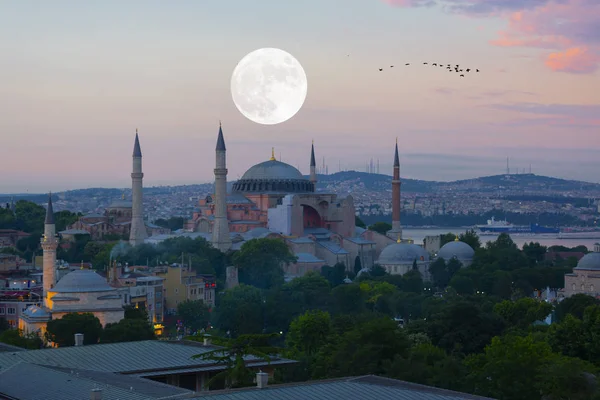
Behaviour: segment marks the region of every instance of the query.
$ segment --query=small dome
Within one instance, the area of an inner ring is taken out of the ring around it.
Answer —
[[[600,270],[600,252],[593,252],[587,254],[579,260],[577,266],[573,269],[588,270]]]
[[[53,289],[49,290],[52,292],[61,293],[74,293],[97,292],[112,291],[114,289],[108,285],[105,279],[92,270],[82,269],[84,270],[76,270],[69,273],[60,279]]]
[[[429,262],[429,255],[426,250],[416,244],[402,243],[395,243],[384,248],[379,257],[377,263],[383,265],[399,265],[412,264],[415,260],[418,262]]]
[[[35,318],[43,318],[50,317],[50,314],[44,309],[36,305],[33,305],[29,307],[23,312],[23,315],[28,317]]]
[[[459,241],[451,241],[442,246],[438,253],[438,257],[442,258],[447,261],[453,258],[455,258],[460,261],[472,261],[474,257],[475,251],[467,244],[463,242]]]

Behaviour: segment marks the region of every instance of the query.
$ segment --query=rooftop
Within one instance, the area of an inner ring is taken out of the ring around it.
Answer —
[[[45,367],[29,363],[19,362],[7,368],[0,369],[0,398],[2,395],[21,400],[74,400],[89,399],[91,390],[97,388],[102,389],[102,399],[107,400],[140,400],[163,399],[194,393],[188,390],[146,379],[110,373],[102,373],[91,371],[65,368]],[[13,384],[22,381],[25,375],[27,384]]]
[[[219,370],[225,368],[221,365],[217,366],[213,360],[191,359],[196,355],[219,349],[219,346],[204,346],[198,342],[186,341],[175,342],[154,340],[103,344],[23,351],[0,353],[0,368],[6,368],[20,361],[43,366],[88,370],[126,374],[133,374],[142,377],[172,373],[193,372],[204,370]],[[259,366],[266,365],[266,363],[250,355],[246,360],[252,365]],[[271,364],[285,364],[294,363],[294,360],[280,359],[271,362]],[[95,360],[91,364],[88,360]]]
[[[261,389],[256,387],[208,392],[198,396],[192,396],[192,400],[201,400],[205,398],[212,400],[317,400],[346,400],[350,399],[371,400],[493,400],[488,398],[427,386],[386,378],[370,375],[367,376],[288,384],[268,386]]]

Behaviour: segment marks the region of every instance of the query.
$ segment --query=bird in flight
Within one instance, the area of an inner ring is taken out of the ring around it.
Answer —
[[[442,68],[445,67],[450,72],[454,72],[459,73],[459,77],[465,78],[465,74],[464,71],[468,72],[467,73],[472,71],[476,72],[480,72],[480,70],[478,69],[466,68],[461,68],[459,63],[454,66],[452,64],[434,63],[424,62],[421,64],[425,65],[438,66]],[[411,65],[411,63],[405,63],[405,67]],[[378,68],[379,71],[382,72],[384,68]],[[394,68],[394,65],[389,65],[389,68]]]

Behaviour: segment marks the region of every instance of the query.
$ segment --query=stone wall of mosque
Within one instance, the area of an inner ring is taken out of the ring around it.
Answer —
[[[600,295],[600,271],[582,270],[574,270],[572,274],[565,274],[564,296],[569,297],[575,294],[585,294],[593,296],[597,296]]]

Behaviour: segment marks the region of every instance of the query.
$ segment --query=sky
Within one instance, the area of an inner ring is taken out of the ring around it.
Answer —
[[[238,179],[250,166],[268,159],[274,146],[277,157],[308,174],[311,139],[320,165],[325,160],[331,174],[341,168],[363,171],[369,159],[379,160],[381,173],[392,173],[393,146],[398,138],[402,177],[444,181],[505,173],[506,157],[510,157],[511,171],[519,169],[552,176],[600,183],[600,2],[594,0],[305,0],[298,2],[275,0],[141,0],[67,1],[22,0],[0,2],[0,193],[46,192],[89,187],[130,187],[131,157],[136,129],[140,130],[145,186],[205,183],[213,180],[215,144],[220,120],[227,145],[229,180]],[[249,51],[272,46],[290,52],[302,64],[308,78],[308,94],[302,109],[291,119],[279,125],[259,125],[243,117],[232,102],[230,85],[233,68]],[[422,63],[428,61],[481,69],[464,78]],[[393,64],[395,69],[378,70]]]

